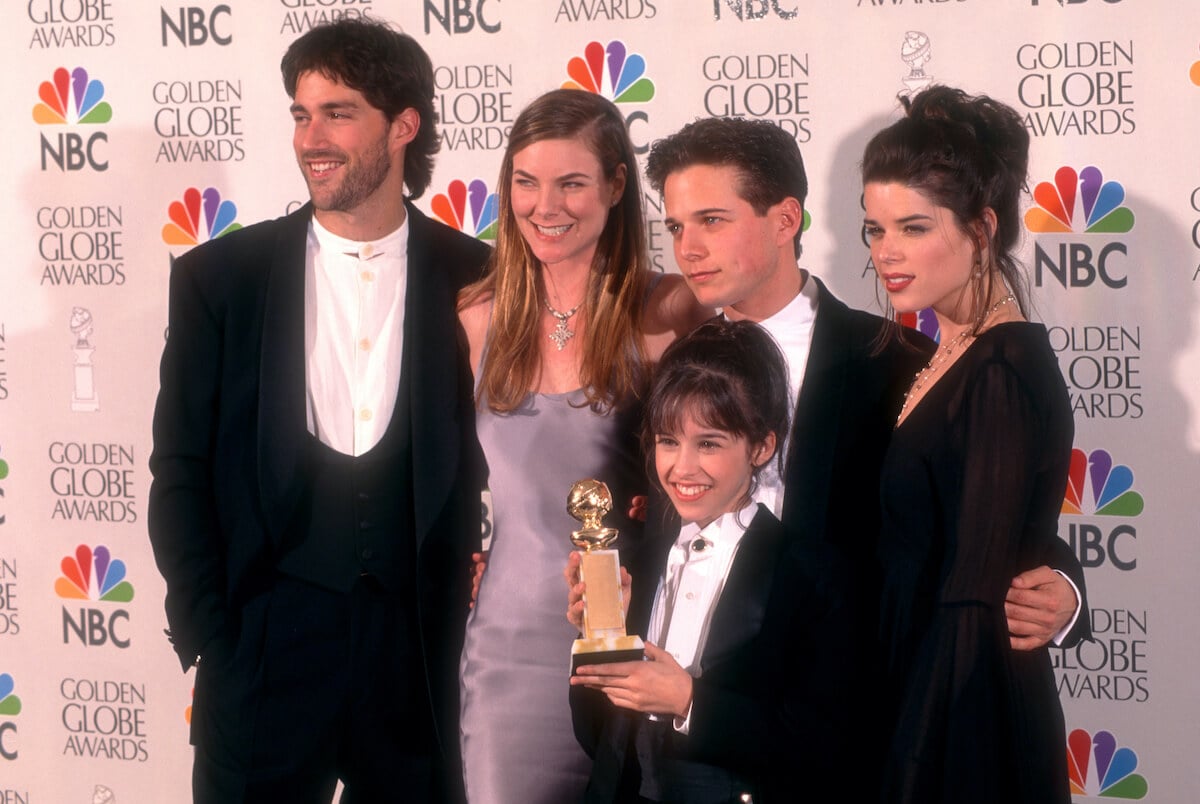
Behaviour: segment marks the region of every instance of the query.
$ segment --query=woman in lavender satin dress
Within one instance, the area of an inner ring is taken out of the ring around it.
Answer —
[[[648,364],[673,340],[707,317],[679,276],[660,276],[649,268],[638,168],[622,116],[611,102],[589,92],[556,89],[532,102],[514,122],[498,183],[499,215],[496,248],[485,277],[460,295],[460,317],[468,337],[476,377],[478,434],[488,463],[494,537],[467,630],[461,666],[461,736],[467,797],[471,804],[559,804],[581,797],[591,764],[575,740],[568,701],[569,651],[575,632],[563,617],[561,570],[572,547],[568,535],[580,525],[566,513],[567,492],[576,480],[595,476],[611,485],[618,509],[606,524],[621,529],[620,544],[636,543],[640,528],[622,515],[635,495],[644,493],[644,465],[636,443],[641,414],[637,402]]]

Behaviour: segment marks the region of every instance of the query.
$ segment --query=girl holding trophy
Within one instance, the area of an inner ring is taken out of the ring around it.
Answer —
[[[657,514],[652,502],[644,544],[633,557],[625,580],[629,630],[645,636],[645,660],[582,665],[570,679],[576,736],[595,761],[585,801],[793,801],[800,778],[806,793],[837,776],[852,755],[848,698],[857,693],[858,635],[852,621],[853,580],[830,548],[790,536],[768,508],[751,501],[756,478],[784,440],[791,408],[785,363],[771,336],[752,323],[712,320],[666,350],[652,386],[643,438],[653,459],[652,477],[675,511]],[[582,629],[586,586],[579,578],[580,554],[573,553],[564,572],[569,588],[568,621]]]

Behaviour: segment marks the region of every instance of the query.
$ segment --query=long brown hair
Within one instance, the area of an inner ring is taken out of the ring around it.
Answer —
[[[596,247],[581,310],[585,331],[579,381],[592,408],[604,411],[638,391],[645,354],[642,332],[642,315],[649,273],[642,199],[635,155],[622,116],[611,102],[594,93],[578,90],[554,90],[539,97],[523,110],[512,127],[498,183],[499,215],[496,245],[484,277],[459,293],[459,310],[490,297],[493,303],[486,351],[480,371],[478,398],[495,411],[507,412],[516,408],[537,382],[542,348],[541,326],[544,292],[539,262],[521,234],[510,203],[514,155],[530,145],[543,140],[580,138],[595,154],[607,180],[614,181],[622,164],[625,168],[625,187],[621,199],[611,210]]]

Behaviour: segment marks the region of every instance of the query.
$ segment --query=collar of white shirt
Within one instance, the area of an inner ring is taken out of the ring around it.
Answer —
[[[805,271],[801,290],[789,303],[773,315],[759,323],[773,338],[783,354],[787,365],[790,398],[795,406],[804,377],[818,309],[819,291],[812,275]],[[755,500],[763,504],[777,516],[781,515],[785,485],[778,469],[779,462],[774,458],[763,467],[754,496]],[[790,433],[790,423],[788,433],[777,447],[778,453],[786,457]]]
[[[686,556],[685,560],[690,560],[692,554],[699,554],[714,548],[725,550],[735,548],[756,512],[757,502],[751,501],[736,512],[727,512],[719,516],[702,529],[696,522],[686,522],[681,526],[679,534],[672,549],[684,551],[680,554]]]
[[[702,650],[709,620],[723,587],[742,537],[756,514],[757,503],[752,502],[735,512],[726,512],[702,529],[694,523],[685,523],[669,553],[663,577],[656,598],[647,635],[650,640],[674,655],[682,666],[691,670]]]
[[[314,215],[311,219],[312,230],[318,245],[318,250],[324,254],[338,254],[356,257],[364,261],[388,254],[394,257],[406,253],[408,222],[408,216],[397,229],[379,239],[370,241],[355,241],[337,235],[325,228]]]
[[[713,616],[743,536],[757,513],[757,503],[752,502],[739,510],[723,514],[703,529],[694,523],[684,524],[669,554],[666,569],[657,593],[647,634],[649,640],[671,654],[682,667],[696,678],[701,674],[700,662]],[[673,719],[673,727],[684,735],[690,730],[690,706],[686,717]]]

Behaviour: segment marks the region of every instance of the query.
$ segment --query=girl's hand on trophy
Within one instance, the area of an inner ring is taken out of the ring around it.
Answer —
[[[584,631],[584,614],[586,585],[581,579],[581,569],[582,555],[580,551],[573,551],[569,554],[567,564],[562,573],[568,587],[568,601],[567,618],[582,634]],[[620,566],[622,612],[627,615],[631,597],[632,579],[625,567]]]
[[[670,654],[647,641],[645,645],[645,659],[641,661],[585,665],[578,668],[570,680],[572,686],[583,686],[601,691],[617,706],[644,713],[686,718],[690,713],[693,689],[693,679]]]

